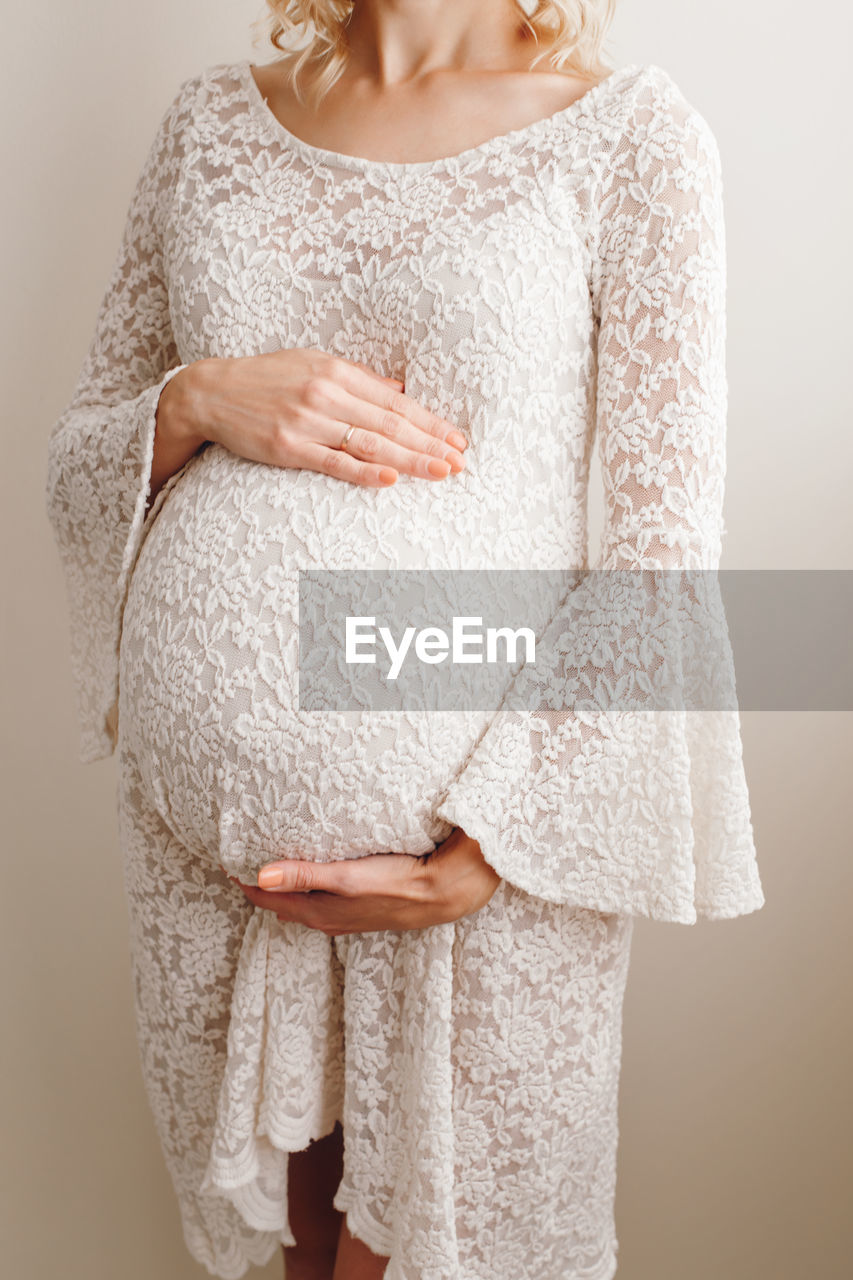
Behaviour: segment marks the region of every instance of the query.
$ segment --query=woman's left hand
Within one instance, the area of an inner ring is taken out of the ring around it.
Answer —
[[[323,863],[291,859],[266,864],[258,874],[264,888],[244,884],[229,876],[255,906],[274,911],[280,921],[297,921],[332,936],[381,930],[404,931],[457,920],[482,908],[492,896],[501,878],[484,859],[479,843],[466,835],[461,828],[455,828],[448,837],[431,852],[419,856],[385,853]]]

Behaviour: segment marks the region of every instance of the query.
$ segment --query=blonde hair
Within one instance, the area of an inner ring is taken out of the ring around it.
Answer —
[[[356,0],[267,0],[267,14],[252,24],[253,29],[263,31],[271,44],[285,56],[296,56],[289,71],[291,85],[298,100],[304,104],[306,100],[300,81],[301,73],[310,65],[315,73],[309,96],[316,107],[342,73],[348,57],[346,29]],[[520,26],[527,29],[540,52],[531,60],[530,67],[547,58],[554,70],[571,72],[585,79],[597,79],[612,70],[601,61],[602,47],[613,16],[615,0],[526,0],[512,0],[518,12]],[[295,34],[308,38],[301,49],[293,50],[292,38]]]

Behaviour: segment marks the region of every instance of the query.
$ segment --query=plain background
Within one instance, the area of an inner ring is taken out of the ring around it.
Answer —
[[[63,583],[43,505],[47,436],[73,389],[115,253],[129,196],[158,120],[182,79],[217,61],[270,61],[272,49],[252,48],[250,22],[262,12],[260,0],[151,0],[145,5],[46,1],[5,9],[3,107],[4,399],[4,786],[2,1270],[7,1280],[186,1280],[208,1274],[188,1256],[143,1089],[133,1023],[126,920],[115,812],[115,760],[78,765]],[[766,907],[749,917],[687,926],[638,921],[625,1005],[617,1222],[621,1280],[831,1280],[849,1275],[851,1159],[851,723],[849,714],[753,713],[742,716],[745,753]],[[664,66],[715,130],[724,160],[729,258],[729,439],[726,568],[851,568],[849,358],[851,294],[848,63],[853,34],[849,6],[802,7],[776,0],[724,0],[702,5],[673,0],[624,1],[609,46],[611,65],[649,61]],[[279,1259],[250,1276],[281,1277]]]

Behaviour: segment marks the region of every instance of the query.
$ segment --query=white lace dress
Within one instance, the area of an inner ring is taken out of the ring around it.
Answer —
[[[652,678],[615,617],[614,574],[583,576],[564,598],[540,600],[536,631],[552,638],[557,669],[518,668],[504,703],[492,712],[307,714],[296,706],[297,573],[304,568],[584,569],[589,462],[597,438],[607,498],[600,568],[714,567],[720,558],[726,410],[724,237],[719,156],[711,130],[658,66],[620,68],[566,110],[445,159],[405,164],[366,160],[306,144],[276,122],[244,62],[216,65],[184,82],[164,115],[133,195],[125,231],[75,395],[50,435],[47,502],[66,574],[83,762],[118,753],[120,829],[126,869],[137,1018],[144,1078],[193,1256],[226,1280],[292,1242],[287,1215],[287,1154],[343,1123],[346,1169],[335,1199],[355,1234],[389,1259],[388,1280],[607,1280],[617,1268],[614,1217],[621,1009],[634,917],[680,922],[739,916],[762,906],[736,712],[554,712],[547,685],[583,678],[588,689],[632,663],[635,680]],[[156,401],[168,378],[190,361],[315,346],[405,379],[407,394],[459,425],[470,441],[465,472],[436,483],[403,476],[389,489],[364,489],[315,473],[256,464],[209,443],[167,482],[146,515]],[[253,908],[225,872],[252,883],[262,863],[284,855],[326,859],[430,850],[457,825],[476,838],[503,880],[488,906],[461,921],[418,931],[329,937]]]

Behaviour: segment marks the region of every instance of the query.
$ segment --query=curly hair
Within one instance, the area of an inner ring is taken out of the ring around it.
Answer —
[[[310,65],[316,72],[309,94],[315,107],[343,73],[348,54],[346,30],[356,0],[267,0],[267,13],[252,25],[253,29],[263,31],[271,44],[285,56],[296,54],[289,71],[291,85],[299,102],[306,102],[300,82],[301,73]],[[601,60],[601,50],[613,16],[615,0],[526,0],[512,0],[518,11],[520,26],[527,29],[540,52],[531,60],[530,68],[547,57],[554,70],[571,72],[585,79],[595,79],[611,70]],[[308,38],[299,50],[293,48],[293,36]]]

